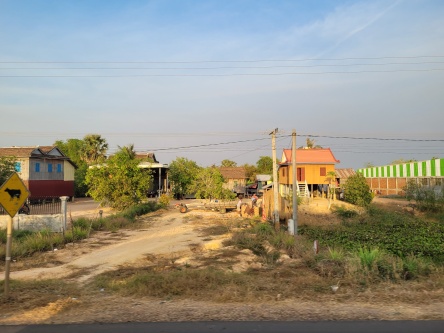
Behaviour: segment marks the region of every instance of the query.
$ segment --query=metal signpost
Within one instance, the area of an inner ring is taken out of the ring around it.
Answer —
[[[6,247],[5,270],[5,298],[9,298],[9,279],[11,256],[12,234],[13,218],[24,204],[29,196],[29,192],[17,173],[13,173],[8,179],[0,188],[0,204],[10,216],[7,226],[7,242]]]

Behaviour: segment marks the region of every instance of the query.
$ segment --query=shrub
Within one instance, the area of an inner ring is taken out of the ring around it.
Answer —
[[[344,193],[344,198],[347,202],[363,207],[367,207],[371,202],[373,198],[372,194],[364,176],[358,172],[357,174],[350,176],[347,180],[345,184]]]
[[[358,252],[358,256],[360,260],[362,266],[370,271],[371,271],[376,263],[377,260],[380,256],[380,252],[377,248],[371,249],[364,248],[360,248]]]
[[[418,209],[422,211],[433,212],[440,212],[444,211],[444,197],[443,193],[435,191],[435,189],[430,187],[422,186],[418,184],[413,180],[409,180],[407,184],[403,189],[406,193],[406,197],[409,201],[416,200],[416,204]]]
[[[158,202],[161,207],[166,208],[168,207],[170,202],[171,198],[170,196],[166,194],[162,194],[159,199]]]

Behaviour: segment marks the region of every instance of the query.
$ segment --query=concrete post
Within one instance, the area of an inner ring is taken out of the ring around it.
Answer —
[[[62,225],[63,231],[64,233],[67,229],[67,200],[70,198],[67,196],[62,196],[64,197],[60,197],[61,201],[61,207],[62,221]]]

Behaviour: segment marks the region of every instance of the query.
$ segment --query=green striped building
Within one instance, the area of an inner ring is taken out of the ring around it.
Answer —
[[[403,195],[405,186],[407,185],[408,181],[412,180],[421,185],[435,188],[440,187],[442,192],[444,190],[444,159],[434,159],[430,160],[400,164],[358,169],[357,172],[364,175],[370,188],[375,194],[388,195],[394,194],[399,195]]]
[[[444,177],[444,159],[433,159],[431,160],[423,161],[400,164],[366,168],[358,169],[358,172],[362,173],[366,178],[377,178],[381,177],[388,178],[397,178],[404,177],[408,178],[431,177]]]

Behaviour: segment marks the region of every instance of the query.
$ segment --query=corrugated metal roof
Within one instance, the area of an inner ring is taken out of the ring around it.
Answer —
[[[296,149],[296,164],[333,164],[340,163],[340,161],[336,159],[330,149],[331,148],[315,148],[311,149]],[[292,162],[292,149],[284,149],[281,162],[283,164],[287,164]]]
[[[15,156],[16,157],[30,157],[34,151],[38,149],[40,147],[6,147],[0,148],[0,156],[7,157]],[[44,152],[40,150],[40,152],[43,156]]]
[[[347,179],[347,178],[356,174],[355,170],[351,168],[346,168],[342,169],[335,169],[336,177],[337,178],[343,179]]]
[[[135,158],[138,159],[146,159],[151,160],[155,163],[159,163],[156,158],[154,153],[150,152],[146,153],[138,152],[136,152]]]
[[[220,167],[219,169],[222,175],[225,179],[246,179],[246,172],[244,167]]]

